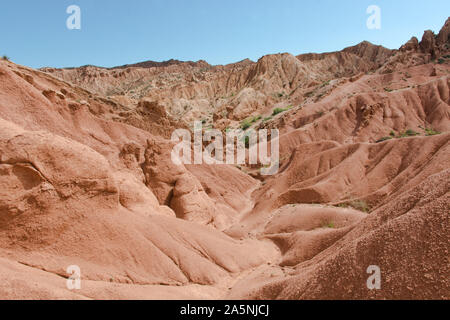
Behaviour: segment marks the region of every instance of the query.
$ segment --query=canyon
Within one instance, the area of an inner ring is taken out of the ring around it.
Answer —
[[[150,61],[111,68],[92,66],[62,69],[50,68],[34,69],[0,59],[0,299],[437,299],[449,299],[450,285],[449,253],[450,161],[450,17],[437,35],[427,29],[420,41],[414,37],[394,51],[365,41],[337,52],[295,55],[284,53],[267,55],[254,62],[247,59],[233,64],[212,66],[206,62]],[[215,129],[225,135],[230,130],[278,130],[279,170],[273,175],[263,175],[264,164],[199,164],[173,163],[171,153],[176,144],[170,139],[176,129],[193,130],[195,121],[201,121],[204,132]],[[380,267],[382,288],[373,291],[366,286],[368,266]],[[81,269],[81,289],[67,289],[68,267],[75,265]]]

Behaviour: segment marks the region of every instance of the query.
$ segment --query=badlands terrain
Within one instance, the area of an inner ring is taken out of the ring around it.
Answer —
[[[422,39],[412,38],[396,51],[364,42],[335,53],[293,55],[288,53],[268,55],[255,62],[247,60],[224,66],[213,66],[205,62],[146,62],[107,69],[93,66],[68,69],[47,68],[36,70],[5,60],[0,61],[0,299],[450,299],[449,245],[450,163],[450,18],[438,34],[426,30]],[[195,120],[202,121],[206,130],[213,128],[225,131],[233,128],[280,129],[280,170],[273,176],[260,175],[261,166],[215,165],[175,165],[171,160],[171,133],[178,128],[191,128]],[[67,289],[67,268],[74,264],[81,268],[81,289]],[[380,266],[381,290],[367,289],[368,266]]]

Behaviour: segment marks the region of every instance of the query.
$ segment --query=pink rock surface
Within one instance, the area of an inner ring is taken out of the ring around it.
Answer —
[[[398,50],[391,50],[365,42],[338,52],[294,56],[288,53],[264,56],[257,62],[246,60],[226,66],[212,66],[204,62],[149,62],[108,69],[93,67],[36,70],[0,60],[0,299],[449,299],[450,275],[448,258],[450,187],[450,75],[449,19],[438,35],[427,30],[420,42],[414,37]],[[259,165],[177,165],[170,160],[174,143],[168,140],[175,128],[191,129],[193,119],[223,131],[240,127],[245,120],[252,129],[280,129],[280,170],[274,176],[261,176]],[[68,265],[81,267],[82,289],[70,291],[66,286]],[[382,273],[382,290],[369,290],[366,285],[369,265],[378,265]]]

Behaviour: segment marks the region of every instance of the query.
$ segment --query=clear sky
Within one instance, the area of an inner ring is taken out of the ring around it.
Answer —
[[[108,67],[149,60],[160,61],[172,59],[196,61],[202,59],[212,64],[226,64],[249,58],[255,61],[265,54],[284,52],[295,54],[310,52],[322,52],[338,50],[365,40],[391,48],[397,48],[413,36],[420,38],[426,28],[438,32],[450,14],[450,0],[442,0],[247,0],[50,0],[14,0],[1,2],[0,11],[0,55],[7,54],[14,62],[36,68],[46,66],[61,67],[78,66],[90,64]],[[66,28],[67,7],[74,4],[81,8],[81,30],[70,30]],[[378,5],[381,9],[381,30],[370,30],[365,26],[369,15],[365,12],[369,5]]]

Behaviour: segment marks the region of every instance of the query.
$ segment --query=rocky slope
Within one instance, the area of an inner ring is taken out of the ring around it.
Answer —
[[[226,66],[212,66],[204,62],[147,62],[108,69],[90,66],[80,68],[36,70],[0,60],[0,299],[174,299],[178,298],[211,299],[222,298],[255,299],[375,299],[394,298],[449,299],[450,273],[448,260],[450,185],[450,18],[437,36],[427,30],[421,41],[413,38],[396,51],[365,42],[338,52],[294,56],[290,54],[267,55],[256,62],[246,60]],[[275,176],[260,176],[260,166],[200,165],[175,165],[169,156],[174,144],[167,139],[176,128],[192,128],[192,120],[202,120],[206,125],[222,130],[229,128],[279,128],[280,170]],[[82,273],[82,289],[73,291],[66,289],[67,266],[78,265]],[[382,277],[381,290],[369,290],[366,285],[369,265],[380,266]]]

